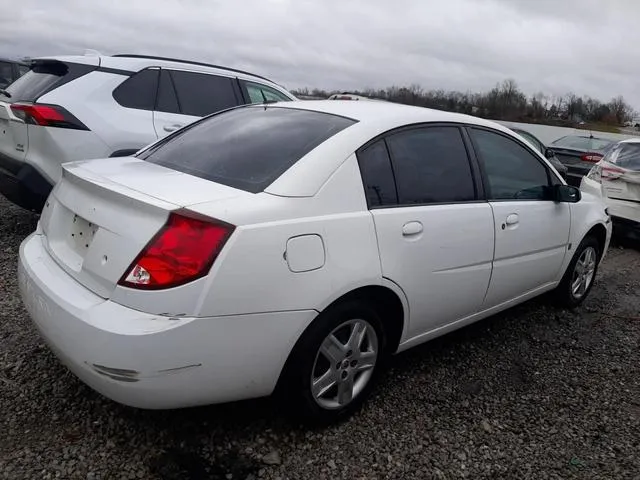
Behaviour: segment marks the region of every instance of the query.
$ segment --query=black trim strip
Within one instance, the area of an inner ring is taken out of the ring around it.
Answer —
[[[137,72],[127,70],[111,68],[107,67],[98,67],[95,71],[113,74],[126,76],[130,77],[131,76]]]
[[[614,197],[609,196],[608,198],[612,200],[621,201],[636,204],[640,204],[640,200],[633,200]]]

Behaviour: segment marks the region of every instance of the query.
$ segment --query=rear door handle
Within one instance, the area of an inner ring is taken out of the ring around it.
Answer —
[[[514,225],[518,223],[519,223],[519,218],[517,214],[511,214],[507,216],[506,221],[506,225]]]
[[[172,125],[166,125],[163,127],[164,131],[168,132],[172,132],[177,130],[183,126],[182,124],[174,124]]]
[[[423,226],[421,222],[416,221],[412,221],[407,223],[403,226],[402,231],[403,236],[411,236],[419,234],[423,232]]]

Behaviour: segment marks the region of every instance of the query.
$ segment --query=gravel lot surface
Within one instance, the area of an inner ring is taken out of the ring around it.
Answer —
[[[640,479],[640,251],[612,247],[587,304],[575,313],[549,308],[539,299],[395,357],[381,385],[364,410],[348,422],[325,430],[310,430],[288,423],[267,400],[170,412],[138,411],[108,401],[79,382],[59,364],[36,334],[19,299],[16,278],[16,259],[20,241],[35,228],[36,217],[11,206],[0,196],[0,478],[5,479],[288,479],[363,479],[536,478]]]

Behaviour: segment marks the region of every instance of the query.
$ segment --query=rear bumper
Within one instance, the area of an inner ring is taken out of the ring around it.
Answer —
[[[635,226],[636,228],[640,229],[640,201],[629,201],[617,199],[613,199],[608,196],[605,201],[611,215],[617,223],[624,223],[631,227]]]
[[[53,187],[40,172],[30,165],[15,160],[5,155],[0,154],[0,193],[13,203],[25,209],[40,213]]]
[[[273,391],[285,362],[298,337],[317,315],[315,311],[284,312],[205,318],[173,318],[136,311],[97,296],[66,274],[46,252],[40,235],[32,234],[20,246],[19,282],[22,299],[41,335],[60,360],[78,377],[95,390],[117,402],[136,407],[154,409],[175,408],[232,401],[269,395]]]

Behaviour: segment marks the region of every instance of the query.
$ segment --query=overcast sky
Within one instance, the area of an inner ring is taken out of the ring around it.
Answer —
[[[83,52],[87,47],[105,53],[144,53],[212,62],[244,69],[268,76],[289,88],[312,87],[347,89],[417,84],[427,88],[480,91],[488,89],[507,77],[514,78],[526,93],[542,92],[558,95],[571,91],[607,101],[620,93],[640,111],[640,0],[197,0],[0,0],[0,55],[46,55]]]

